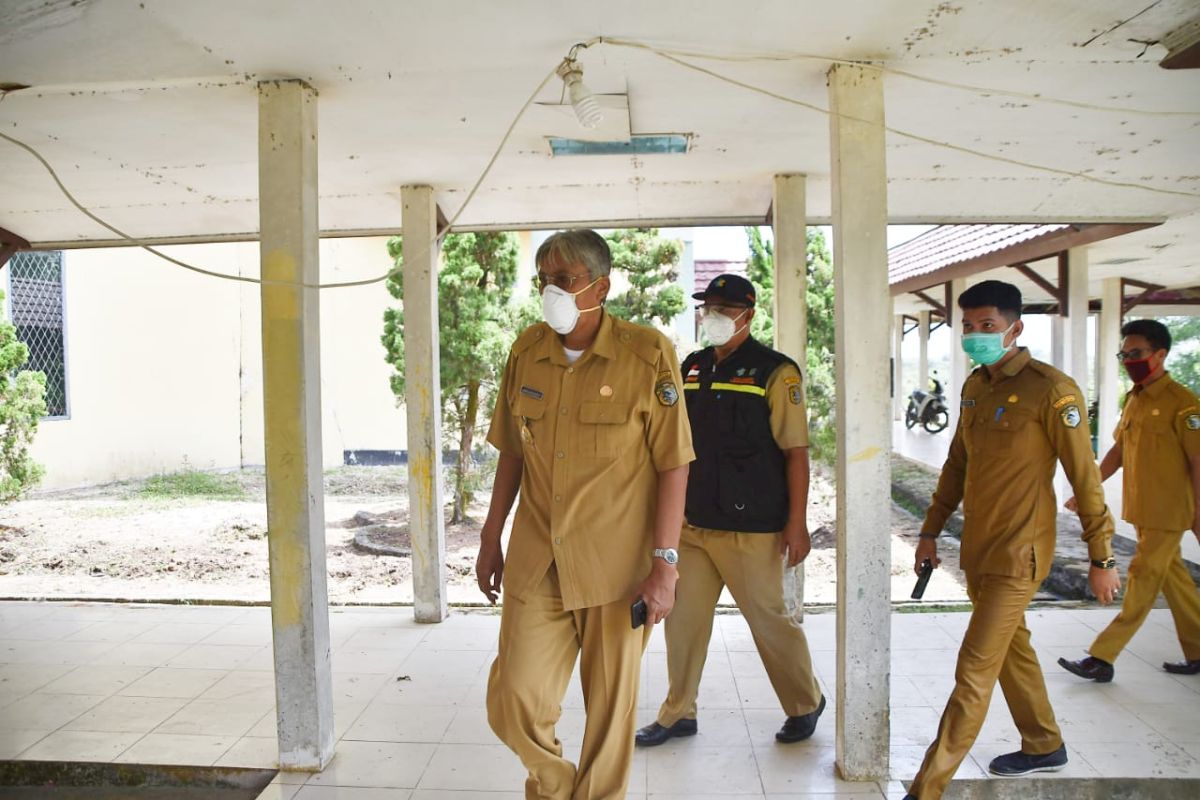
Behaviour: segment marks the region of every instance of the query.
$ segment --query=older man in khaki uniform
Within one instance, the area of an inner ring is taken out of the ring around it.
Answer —
[[[1078,496],[1083,535],[1094,563],[1088,578],[1100,602],[1111,602],[1120,582],[1110,563],[1113,522],[1105,503],[1086,425],[1084,394],[1066,374],[1033,358],[1015,343],[1022,330],[1020,292],[1014,285],[987,280],[965,291],[958,300],[963,322],[962,348],[980,365],[964,383],[959,423],[925,520],[916,554],[916,569],[927,559],[937,565],[936,537],[961,500],[964,520],[960,559],[973,609],[960,651],[952,691],[933,742],[911,786],[908,799],[938,800],[977,737],[998,680],[1022,739],[1022,750],[997,757],[988,767],[993,774],[1009,776],[1062,769],[1068,758],[1024,619],[1025,608],[1048,573],[1055,554],[1056,506],[1052,484],[1058,460]]]
[[[693,455],[677,360],[671,345],[659,332],[612,318],[603,309],[611,263],[607,242],[591,230],[555,233],[536,254],[546,322],[525,330],[512,347],[487,440],[501,452],[489,512],[482,534],[476,573],[481,590],[494,602],[503,584],[504,598],[498,655],[491,669],[487,702],[489,723],[497,735],[519,756],[529,772],[524,795],[531,800],[621,800],[625,795],[632,755],[640,661],[651,628],[631,626],[631,602],[644,599],[650,625],[665,618],[674,603],[677,553],[688,467]],[[587,720],[578,767],[564,758],[555,730],[568,682],[579,654]],[[500,544],[502,528],[520,487],[520,499],[505,561]]]
[[[1200,538],[1200,513],[1195,500],[1200,483],[1200,406],[1195,395],[1165,372],[1165,361],[1171,346],[1170,332],[1156,320],[1134,320],[1122,327],[1122,351],[1118,355],[1134,383],[1114,436],[1115,442],[1101,463],[1100,472],[1104,480],[1123,467],[1123,517],[1136,527],[1138,540],[1120,613],[1094,641],[1087,657],[1078,661],[1059,659],[1059,664],[1076,675],[1099,682],[1110,682],[1114,675],[1114,662],[1145,620],[1160,592],[1166,597],[1184,656],[1184,662],[1162,664],[1165,671],[1177,674],[1200,674],[1200,595],[1181,557],[1181,539],[1189,527]],[[1074,509],[1074,497],[1066,505]]]

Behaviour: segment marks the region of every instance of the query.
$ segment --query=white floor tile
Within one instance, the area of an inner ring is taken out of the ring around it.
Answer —
[[[182,708],[187,701],[179,698],[154,698],[117,696],[108,698],[66,725],[65,730],[149,733]]]
[[[164,733],[152,733],[143,737],[117,757],[116,761],[124,763],[211,766],[237,741],[237,737],[227,736],[187,735]]]
[[[140,739],[143,734],[87,731],[70,731],[62,730],[48,735],[20,754],[21,760],[50,760],[104,762],[113,760]]]
[[[148,672],[150,668],[127,666],[93,666],[80,666],[41,688],[41,692],[52,694],[74,694],[111,695],[131,685]]]
[[[462,790],[471,791],[506,790],[517,790],[523,787],[528,773],[516,756],[505,745],[443,745],[437,748],[418,785],[422,789]]]
[[[44,730],[56,730],[80,716],[103,701],[105,697],[98,695],[60,695],[33,693],[7,706],[4,710],[4,726],[16,729]]]
[[[169,697],[189,699],[196,697],[211,687],[228,673],[223,670],[193,669],[180,669],[163,667],[148,671],[142,677],[120,690],[118,694],[125,696],[156,697]]]
[[[367,708],[349,728],[344,738],[353,740],[395,742],[415,742],[440,743],[456,713],[456,709],[451,706],[388,706],[377,704]]]
[[[0,759],[6,760],[15,759],[18,755],[49,735],[54,731],[45,729],[41,730],[22,729],[9,726],[9,722],[6,718],[0,728]]]
[[[339,745],[333,760],[325,770],[310,779],[309,786],[344,786],[394,788],[414,788],[418,783],[437,746],[429,744],[391,743],[343,741]]]

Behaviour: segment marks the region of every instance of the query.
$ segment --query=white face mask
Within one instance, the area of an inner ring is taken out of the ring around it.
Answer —
[[[708,340],[714,345],[719,347],[725,345],[741,330],[736,327],[736,322],[744,316],[749,309],[746,309],[735,318],[731,318],[717,312],[705,313],[701,320],[701,326]]]
[[[580,313],[593,311],[599,309],[599,305],[582,311],[576,306],[575,298],[595,285],[601,279],[598,278],[577,292],[571,293],[553,284],[546,285],[542,292],[542,308],[544,318],[551,328],[561,335],[567,335],[576,328]]]

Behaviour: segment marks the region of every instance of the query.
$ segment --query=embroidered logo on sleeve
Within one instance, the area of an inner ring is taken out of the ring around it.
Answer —
[[[1057,410],[1069,404],[1076,402],[1076,397],[1072,394],[1068,394],[1059,399],[1055,402],[1053,407]]]
[[[1061,418],[1065,426],[1069,428],[1075,428],[1081,423],[1081,415],[1077,406],[1071,405],[1064,409],[1061,413]]]
[[[789,396],[790,402],[794,405],[802,405],[804,401],[804,397],[802,387],[798,384],[789,386]]]
[[[670,374],[659,379],[655,387],[655,393],[657,398],[661,405],[669,407],[674,406],[678,400],[678,391]]]

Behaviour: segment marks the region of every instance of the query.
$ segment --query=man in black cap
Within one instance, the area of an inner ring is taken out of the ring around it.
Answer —
[[[775,738],[782,743],[810,738],[826,703],[815,676],[804,630],[785,609],[782,585],[784,561],[791,567],[803,561],[811,549],[806,517],[809,476],[807,416],[800,368],[788,357],[757,342],[748,334],[757,296],[752,284],[743,277],[727,274],[714,278],[704,292],[698,293],[700,321],[711,346],[690,355],[683,363],[684,391],[697,459],[691,466],[679,552],[679,575],[675,607],[665,624],[670,689],[655,722],[637,731],[636,744],[645,747],[697,733],[697,694],[712,629],[714,611],[723,588],[728,587],[748,623],[767,672],[787,719]]]

